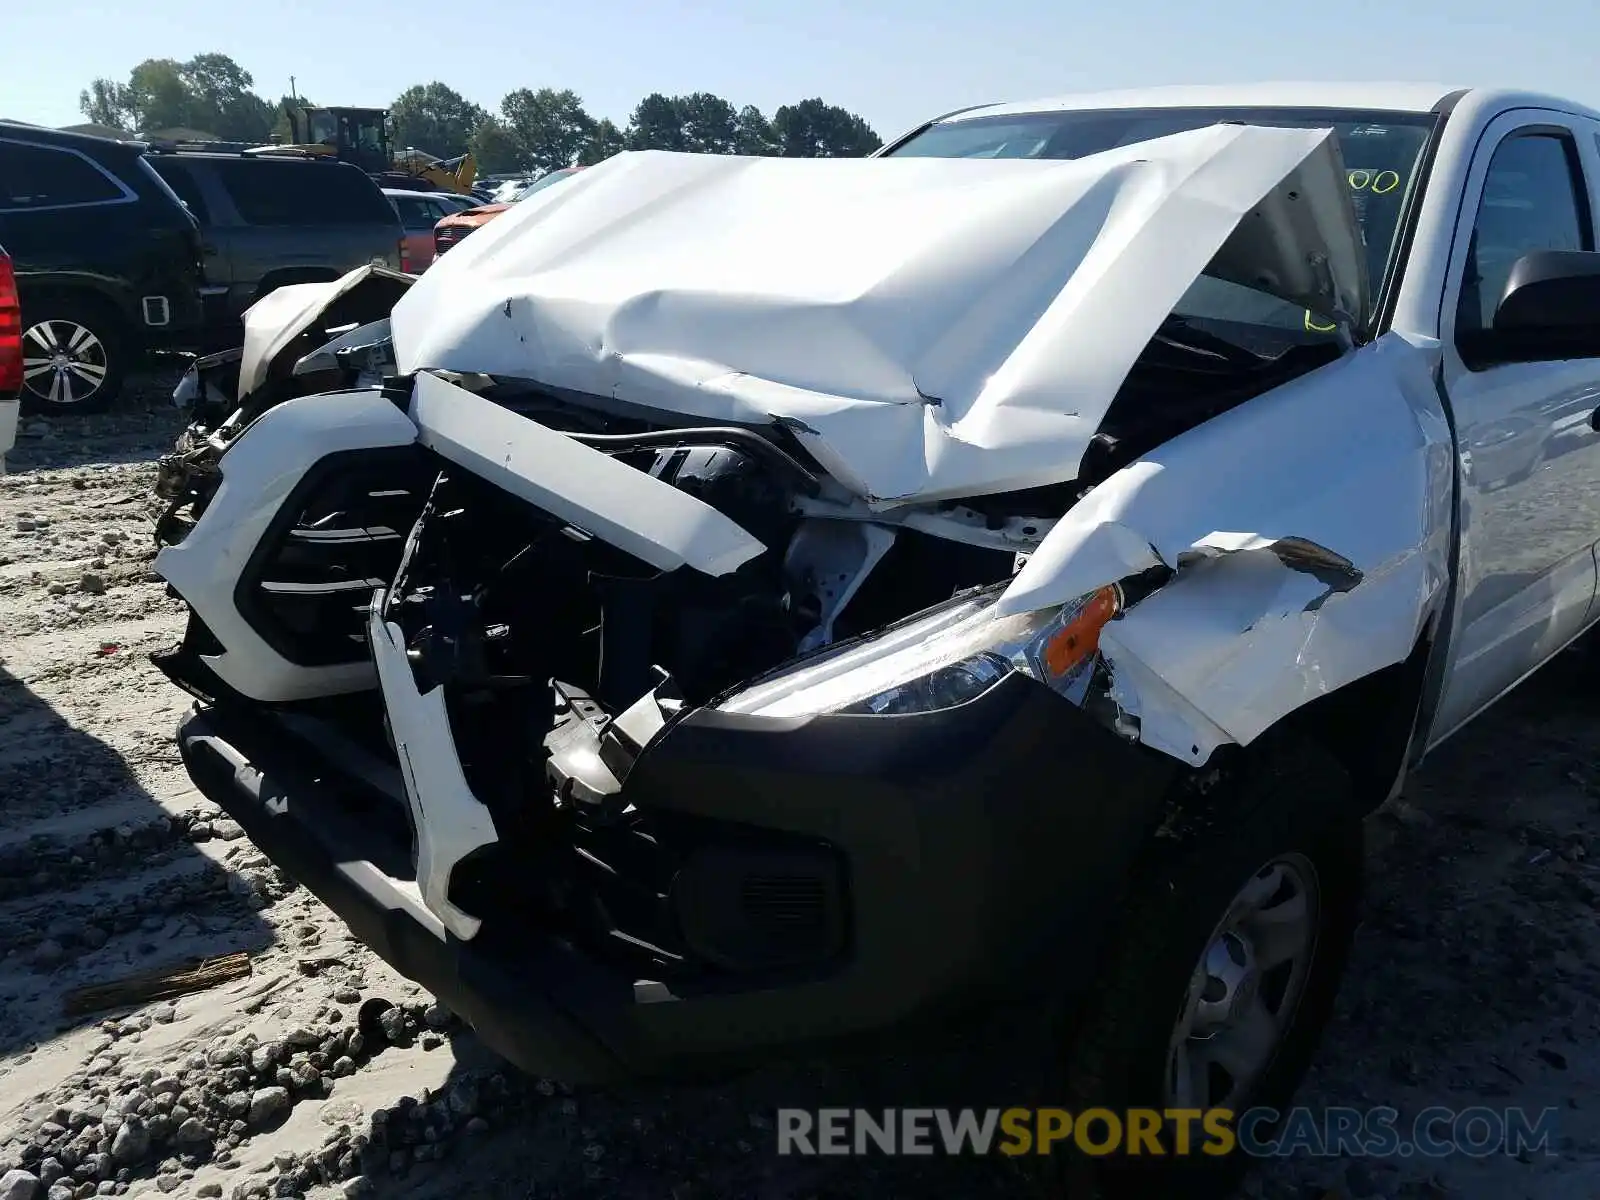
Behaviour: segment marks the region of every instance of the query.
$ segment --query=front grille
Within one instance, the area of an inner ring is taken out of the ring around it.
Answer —
[[[315,465],[291,494],[241,574],[235,593],[236,607],[262,638],[287,660],[306,667],[361,661],[366,657],[365,623],[372,590],[389,584],[399,564],[406,537],[424,505],[435,471],[414,447],[332,454]]]

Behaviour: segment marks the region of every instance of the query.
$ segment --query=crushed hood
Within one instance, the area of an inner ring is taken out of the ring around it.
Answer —
[[[392,323],[399,371],[434,369],[501,375],[711,422],[785,423],[835,479],[872,502],[896,504],[1012,490],[1070,480],[1119,387],[1156,329],[1202,272],[1249,285],[1324,314],[1350,319],[1366,310],[1365,257],[1331,131],[1218,124],[1072,161],[899,159],[795,160],[646,152],[622,154],[512,208],[433,265],[394,309]]]

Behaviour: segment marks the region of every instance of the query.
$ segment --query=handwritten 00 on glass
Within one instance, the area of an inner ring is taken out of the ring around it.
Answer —
[[[1369,192],[1375,195],[1386,195],[1397,190],[1403,181],[1396,171],[1387,169],[1376,171],[1365,169],[1354,169],[1347,172],[1347,182],[1353,192]],[[1319,321],[1310,310],[1306,310],[1304,316],[1304,327],[1307,332],[1330,333],[1337,329],[1336,323]]]

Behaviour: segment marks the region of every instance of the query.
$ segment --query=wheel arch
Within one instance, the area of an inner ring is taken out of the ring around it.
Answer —
[[[30,310],[49,303],[89,303],[103,307],[120,322],[124,333],[137,328],[135,320],[135,302],[130,292],[108,280],[93,275],[53,274],[25,274],[18,278],[18,290],[25,321]]]
[[[1434,621],[1422,630],[1406,658],[1370,673],[1316,699],[1284,716],[1251,745],[1267,739],[1304,738],[1317,742],[1339,761],[1351,779],[1359,813],[1364,816],[1379,808],[1396,789],[1412,760],[1411,749],[1422,712],[1428,669],[1434,645]]]

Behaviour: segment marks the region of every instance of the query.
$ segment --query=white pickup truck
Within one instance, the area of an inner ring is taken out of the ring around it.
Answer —
[[[193,610],[186,641],[159,661],[200,702],[179,735],[193,780],[385,958],[439,995],[515,1063],[573,1081],[668,1073],[847,1039],[945,1031],[956,1015],[1020,1002],[1053,1016],[1056,1102],[1165,1109],[1282,1105],[1297,1084],[1330,1007],[1357,917],[1362,824],[1430,750],[1593,624],[1600,517],[1600,113],[1553,98],[1437,86],[1308,85],[1104,94],[968,110],[926,123],[866,161],[623,154],[512,210],[411,284],[374,271],[283,291],[252,314],[242,351],[203,364],[182,391],[210,409],[163,475],[173,506],[156,566]],[[1196,1163],[1109,1156],[1081,1166],[1110,1195]]]

